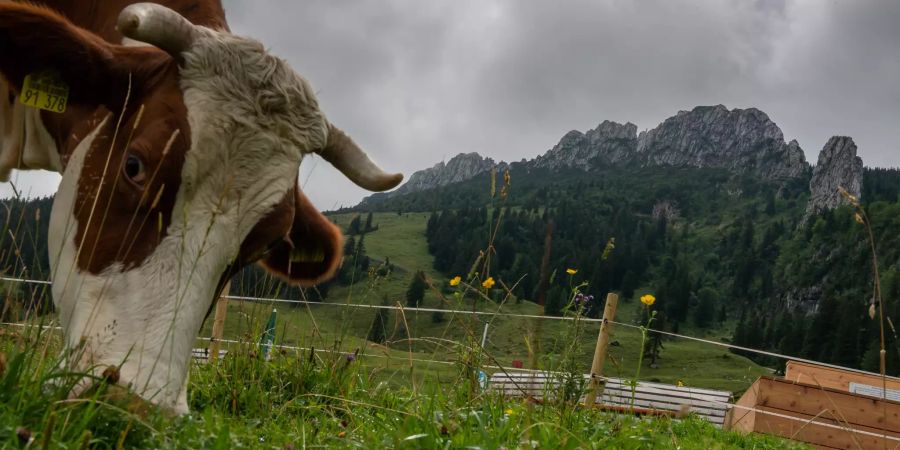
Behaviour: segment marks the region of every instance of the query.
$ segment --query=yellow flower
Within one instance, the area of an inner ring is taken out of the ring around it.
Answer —
[[[865,222],[861,214],[857,212],[854,217],[856,221],[860,224],[865,224]]]
[[[509,408],[508,407],[505,411],[506,414],[511,416],[514,415],[515,415],[515,411],[513,409]]]
[[[578,271],[577,269],[569,268],[566,271],[567,274],[571,275],[575,275]]]
[[[678,380],[676,385],[680,388],[680,387],[684,387],[685,386],[683,382],[680,380]]]
[[[484,288],[488,289],[492,288],[495,284],[493,277],[489,277],[481,284]]]
[[[460,276],[456,276],[449,281],[450,286],[455,286],[459,285],[461,281],[461,277]]]
[[[655,303],[656,299],[652,294],[647,294],[640,297],[640,301],[647,306],[651,306]]]

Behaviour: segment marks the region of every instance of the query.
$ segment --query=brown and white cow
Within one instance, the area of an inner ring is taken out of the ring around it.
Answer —
[[[191,346],[214,300],[233,271],[254,261],[296,284],[313,284],[332,275],[341,257],[341,232],[307,201],[297,185],[298,166],[305,154],[317,153],[362,187],[377,191],[394,188],[403,176],[382,172],[353,141],[326,119],[308,82],[256,41],[230,34],[219,0],[172,0],[160,5],[120,0],[71,0],[19,2],[0,0],[0,147],[0,178],[7,180],[11,169],[45,169],[63,173],[50,220],[49,244],[54,298],[68,347],[82,349],[74,363],[77,369],[100,371],[109,366],[120,366],[120,381],[156,404],[186,413],[186,385]],[[27,75],[53,70],[70,89],[67,111],[61,114],[24,107],[17,99]]]

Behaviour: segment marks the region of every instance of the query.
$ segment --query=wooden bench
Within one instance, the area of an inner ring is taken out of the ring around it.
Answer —
[[[635,410],[651,411],[655,410],[676,413],[688,412],[693,413],[720,427],[724,424],[725,418],[733,398],[731,392],[647,382],[639,382],[635,389],[634,404]],[[495,372],[490,379],[490,387],[509,396],[528,397],[539,399],[550,399],[554,397],[562,379],[560,375],[543,372]],[[597,399],[597,405],[608,405],[618,410],[632,406],[632,388],[630,382],[615,378],[605,378],[605,389],[602,397]],[[589,382],[589,375],[585,375],[585,387]]]
[[[194,360],[199,363],[205,363],[209,361],[209,348],[192,348],[192,356]],[[224,358],[228,351],[226,350],[219,350],[219,359]]]

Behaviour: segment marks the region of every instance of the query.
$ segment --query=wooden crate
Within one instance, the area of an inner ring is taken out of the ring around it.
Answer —
[[[770,377],[760,377],[736,403],[726,418],[726,428],[744,432],[755,432],[783,437],[815,445],[821,448],[854,449],[877,449],[896,448],[900,443],[900,402],[878,399],[855,394],[842,390],[795,382],[785,379]]]
[[[802,383],[856,393],[862,395],[874,396],[878,398],[885,398],[884,384],[887,390],[886,399],[900,401],[900,378],[886,377],[884,381],[879,374],[869,372],[850,370],[844,370],[795,361],[788,361],[784,378],[795,383]]]
[[[666,412],[688,412],[693,413],[719,426],[723,426],[732,396],[731,392],[677,386],[659,383],[639,382],[636,387],[634,405],[636,411],[651,415],[656,410]],[[540,399],[553,398],[560,380],[559,375],[540,372],[496,372],[490,378],[490,387],[511,396],[522,396]],[[630,382],[614,378],[605,378],[606,384],[602,398],[597,399],[596,404],[622,408],[631,406],[632,395]],[[585,382],[589,381],[589,375],[585,375]]]

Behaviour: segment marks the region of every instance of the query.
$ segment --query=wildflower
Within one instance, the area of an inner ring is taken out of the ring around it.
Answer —
[[[356,355],[352,353],[350,353],[345,356],[347,362],[350,363],[354,362],[356,359]]]
[[[865,222],[862,216],[859,212],[856,212],[854,215],[855,220],[860,224],[865,224]]]
[[[676,386],[680,388],[685,386],[685,384],[680,380],[678,380]]]
[[[578,306],[582,306],[586,307],[594,299],[594,295],[586,295],[579,293],[575,296],[574,303]]]
[[[656,299],[652,294],[647,294],[640,297],[640,301],[647,306],[651,306],[655,303]]]
[[[506,414],[510,416],[515,415],[515,411],[511,408],[507,408],[505,411]]]
[[[570,275],[574,275],[577,274],[578,270],[577,269],[569,268],[567,270],[566,268],[566,273]]]
[[[338,433],[337,437],[342,438],[344,438],[346,435],[347,434],[346,431],[340,431],[342,432]]]
[[[456,276],[449,281],[450,286],[457,286],[459,285],[461,281],[461,277],[460,276]]]
[[[488,277],[482,284],[483,287],[487,289],[491,289],[495,284],[493,277]]]

